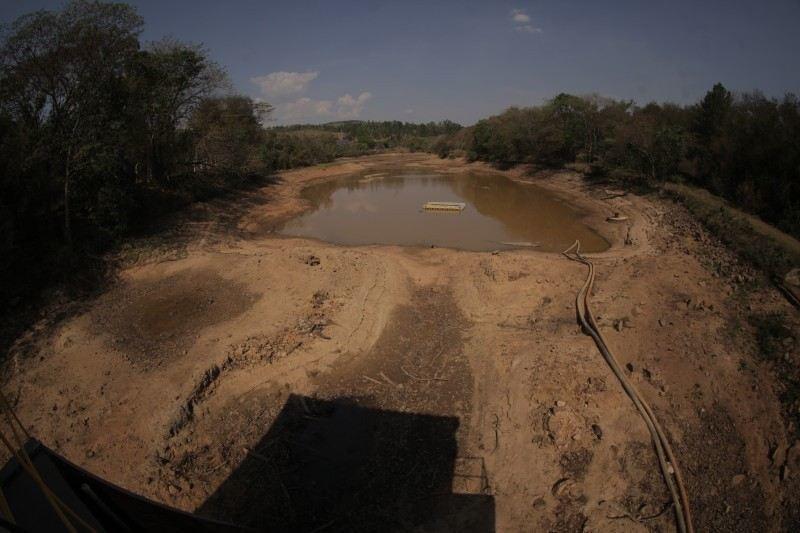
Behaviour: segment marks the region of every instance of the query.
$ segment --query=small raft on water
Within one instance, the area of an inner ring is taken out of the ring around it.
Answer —
[[[429,211],[442,211],[459,212],[464,210],[466,206],[466,203],[455,202],[451,202],[431,201],[423,204],[423,209]]]

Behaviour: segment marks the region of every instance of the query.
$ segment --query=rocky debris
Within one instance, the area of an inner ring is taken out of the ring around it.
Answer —
[[[222,371],[221,365],[214,365],[205,371],[186,400],[180,408],[178,414],[170,425],[167,432],[167,438],[172,437],[178,434],[194,417],[194,407],[206,394],[216,381]]]
[[[758,272],[752,267],[741,260],[716,237],[707,231],[700,222],[678,203],[670,207],[670,216],[661,218],[661,223],[672,230],[664,239],[666,246],[686,253],[695,255],[715,277],[725,278],[737,285],[745,285],[753,283],[759,276]]]
[[[693,306],[693,309],[697,311],[714,311],[714,306],[715,305],[706,303],[705,300],[700,300],[699,302],[695,302]]]
[[[328,292],[324,291],[316,291],[312,298],[312,304],[313,308],[317,309],[321,307],[329,298]]]
[[[786,454],[788,449],[785,444],[778,444],[773,441],[770,445],[770,449],[769,456],[772,466],[779,466],[783,464],[786,458]]]
[[[581,494],[575,481],[568,477],[560,479],[554,483],[551,489],[552,495],[557,498],[567,498],[572,499],[580,497]]]
[[[562,448],[567,446],[576,441],[580,441],[585,428],[585,424],[582,418],[571,410],[565,407],[557,407],[550,410],[549,416],[546,421],[546,429],[551,440],[557,447]]]
[[[633,328],[630,318],[626,316],[622,318],[613,320],[613,325],[614,329],[619,332],[626,328]]]
[[[317,256],[314,255],[310,255],[306,257],[304,261],[306,265],[312,266],[312,267],[320,265],[321,261],[320,260]]]
[[[194,417],[195,406],[210,394],[219,378],[226,372],[257,364],[270,364],[291,354],[303,344],[303,337],[316,336],[326,339],[331,338],[324,334],[324,329],[329,323],[322,308],[328,300],[327,292],[318,291],[312,298],[312,307],[314,311],[307,317],[300,318],[294,327],[286,328],[271,336],[263,335],[253,335],[241,342],[229,345],[225,359],[221,363],[213,365],[204,372],[170,424],[167,433],[168,438],[177,435]]]

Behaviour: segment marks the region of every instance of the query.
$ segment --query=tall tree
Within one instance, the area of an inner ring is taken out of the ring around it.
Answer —
[[[124,4],[76,1],[69,4],[60,12],[39,11],[19,18],[5,33],[0,51],[0,90],[5,111],[18,123],[43,132],[42,139],[47,145],[63,186],[63,233],[68,246],[72,245],[71,189],[74,181],[74,171],[90,153],[89,147],[101,141],[110,116],[109,106],[115,104],[120,79],[130,58],[138,49],[138,37],[143,23],[133,8]]]
[[[712,188],[717,192],[722,192],[725,187],[722,182],[721,169],[721,162],[725,149],[727,126],[730,119],[733,102],[733,96],[721,83],[717,83],[705,96],[701,102],[695,107],[690,131],[694,134],[694,145],[691,152],[697,164],[697,171],[701,183]]]
[[[131,67],[132,93],[137,97],[136,116],[143,122],[145,173],[146,180],[161,181],[176,155],[177,134],[186,124],[192,113],[203,100],[229,85],[224,69],[209,59],[207,52],[200,47],[181,43],[169,38],[152,44],[148,48],[137,55]]]
[[[204,172],[217,172],[235,176],[240,176],[257,170],[258,160],[258,146],[264,139],[262,122],[271,111],[272,107],[265,103],[254,103],[250,98],[241,96],[207,98],[199,104],[189,120],[189,126],[193,134],[195,151],[194,164]]]

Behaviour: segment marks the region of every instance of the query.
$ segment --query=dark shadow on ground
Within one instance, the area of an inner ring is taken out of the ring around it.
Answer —
[[[291,395],[272,426],[243,462],[197,510],[200,514],[267,531],[460,531],[485,533],[494,531],[494,498],[488,494],[488,485],[482,460],[457,456],[456,433],[459,423],[457,418],[388,411],[360,406],[354,399],[345,398],[331,401]],[[453,486],[459,487],[461,494],[454,494]]]

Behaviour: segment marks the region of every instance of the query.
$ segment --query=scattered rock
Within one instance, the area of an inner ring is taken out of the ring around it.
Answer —
[[[732,477],[732,486],[736,487],[741,485],[746,480],[746,476],[743,474],[739,474]]]
[[[626,328],[633,328],[629,317],[622,317],[624,318],[617,319],[613,321],[613,326],[616,331],[620,332]]]
[[[309,255],[305,260],[305,264],[306,264],[313,267],[314,266],[318,266],[321,262],[319,258],[317,256],[313,255]]]
[[[558,407],[564,407],[566,406],[566,402],[562,401],[563,400],[559,400],[555,402],[555,405]]]
[[[635,369],[634,365],[630,362],[625,365],[628,372],[633,373]]]
[[[551,490],[553,496],[559,498],[565,495],[568,495],[570,490],[575,484],[575,482],[569,478],[562,478],[557,481],[553,486]]]
[[[601,427],[597,424],[592,424],[591,428],[593,432],[598,440],[601,440],[603,436],[603,432]]]
[[[576,440],[575,436],[579,434],[584,426],[584,422],[574,413],[571,410],[562,408],[551,413],[547,421],[547,427],[551,440],[559,447],[565,446]]]
[[[328,293],[324,291],[316,291],[312,298],[312,305],[315,309],[321,307],[326,301],[329,297]]]

